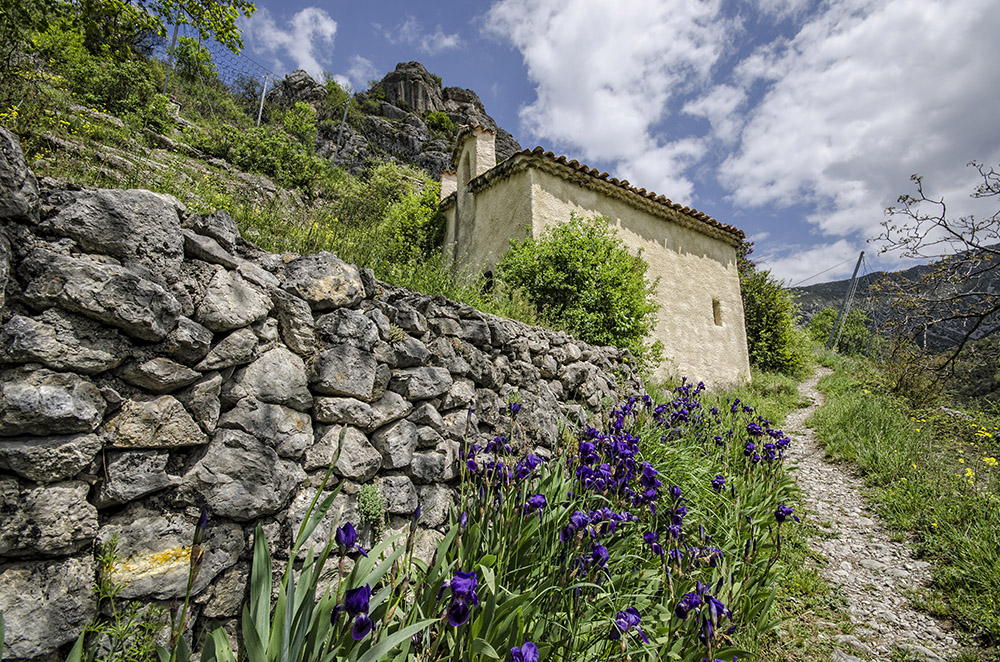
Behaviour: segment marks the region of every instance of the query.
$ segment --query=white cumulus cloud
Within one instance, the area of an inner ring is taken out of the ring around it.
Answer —
[[[995,163],[1000,157],[1000,138],[994,112],[1000,105],[1000,66],[988,55],[1000,29],[1000,14],[991,0],[866,0],[832,3],[808,20],[793,38],[764,47],[737,67],[736,80],[744,86],[764,84],[766,92],[748,112],[737,150],[721,165],[721,178],[736,204],[753,207],[807,205],[815,209],[806,217],[824,236],[877,236],[884,210],[899,194],[912,192],[908,176],[919,171],[959,214],[967,208],[972,179],[964,164],[973,158]],[[794,271],[802,256],[783,261],[782,267]]]
[[[327,12],[317,7],[306,7],[295,14],[280,27],[267,8],[259,8],[244,24],[244,35],[246,43],[255,54],[266,56],[271,60],[273,66],[280,73],[287,69],[286,61],[291,60],[293,69],[302,69],[317,79],[322,77],[326,66],[330,63],[337,24]]]
[[[458,33],[445,33],[441,26],[437,25],[432,31],[428,31],[414,16],[408,16],[403,22],[393,28],[386,28],[379,24],[373,26],[390,43],[394,45],[401,44],[413,47],[423,54],[433,56],[443,52],[460,48],[465,44]]]
[[[562,145],[584,159],[616,162],[617,175],[628,177],[634,184],[682,201],[692,195],[693,186],[684,169],[702,156],[704,149],[694,137],[666,138],[654,126],[668,115],[670,103],[680,95],[706,84],[713,67],[726,48],[728,22],[721,14],[721,0],[695,0],[683,3],[667,3],[660,0],[575,1],[555,0],[501,0],[492,6],[485,19],[485,31],[507,41],[520,51],[536,91],[536,99],[520,109],[521,127],[534,138]]]

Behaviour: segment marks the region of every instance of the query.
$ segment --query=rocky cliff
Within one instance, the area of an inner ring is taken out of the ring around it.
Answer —
[[[449,167],[455,133],[451,131],[434,130],[425,122],[429,113],[444,113],[456,128],[464,124],[485,126],[497,132],[497,154],[499,162],[522,149],[511,134],[501,128],[487,113],[479,97],[471,90],[455,87],[445,87],[418,62],[399,63],[396,68],[368,90],[358,95],[360,116],[354,116],[340,137],[340,116],[331,119],[327,130],[320,133],[317,147],[320,154],[355,171],[361,170],[370,160],[390,158],[422,167],[438,179],[442,170]],[[320,109],[328,91],[302,71],[295,71],[280,82],[269,95],[269,102],[279,107],[288,106],[297,101],[305,101]]]
[[[261,521],[278,564],[289,563],[287,548],[342,437],[343,449],[333,471],[345,488],[312,539],[319,544],[342,522],[360,523],[357,494],[363,484],[374,484],[384,500],[390,532],[405,527],[421,503],[417,553],[428,559],[441,536],[454,498],[460,444],[488,440],[508,426],[507,403],[515,397],[521,404],[516,431],[527,449],[551,458],[561,422],[574,427],[623,393],[641,391],[642,385],[622,350],[588,346],[567,336],[484,314],[462,304],[391,287],[329,253],[269,255],[243,240],[228,213],[193,214],[173,197],[141,190],[67,189],[33,177],[13,135],[0,128],[0,608],[7,623],[3,659],[63,659],[67,647],[94,615],[95,546],[117,537],[120,556],[110,579],[124,585],[119,597],[166,605],[184,595],[191,533],[203,505],[211,513],[203,566],[194,587],[194,629],[213,619],[234,630],[247,592],[252,530]]]

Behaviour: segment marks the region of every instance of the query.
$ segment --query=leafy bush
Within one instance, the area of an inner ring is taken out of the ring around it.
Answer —
[[[759,369],[793,375],[802,374],[808,363],[809,348],[806,334],[794,324],[795,308],[789,295],[782,285],[767,270],[755,272],[741,279],[741,292],[743,301],[750,363]]]
[[[581,219],[573,214],[568,222],[548,229],[537,239],[530,237],[513,244],[496,266],[501,279],[524,290],[549,322],[563,326],[587,342],[599,345],[613,345],[629,349],[637,355],[653,361],[658,349],[644,344],[644,339],[653,327],[658,306],[655,301],[656,283],[648,283],[645,277],[648,266],[641,256],[630,253],[606,218]]]
[[[455,128],[454,124],[449,116],[442,112],[431,112],[426,115],[425,122],[430,130],[437,132],[449,134],[453,132]]]
[[[189,81],[204,79],[215,79],[217,75],[216,69],[209,51],[195,39],[185,36],[180,36],[177,41],[176,49],[174,54],[176,73]]]
[[[843,328],[837,350],[845,354],[856,354],[863,353],[867,350],[872,339],[872,333],[868,327],[870,322],[866,313],[859,309],[852,309],[848,314],[843,323]],[[809,321],[808,330],[811,337],[816,341],[826,344],[835,325],[838,313],[837,309],[830,307],[819,312]]]
[[[281,119],[281,125],[287,133],[297,139],[309,153],[313,153],[315,148],[315,141],[317,132],[316,121],[316,111],[307,103],[299,101],[295,103],[294,107],[284,112]]]

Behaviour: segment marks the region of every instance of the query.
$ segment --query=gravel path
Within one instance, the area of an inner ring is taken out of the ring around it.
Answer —
[[[822,576],[846,596],[850,617],[856,625],[853,635],[837,636],[841,649],[834,652],[834,662],[853,662],[861,660],[888,660],[894,647],[908,651],[914,659],[938,662],[957,652],[960,648],[947,624],[914,610],[906,596],[908,591],[929,584],[929,563],[914,559],[905,544],[891,541],[888,532],[868,509],[862,497],[863,482],[846,466],[824,461],[824,451],[816,439],[815,431],[805,426],[805,421],[823,401],[823,395],[815,388],[819,379],[832,371],[820,367],[816,375],[801,384],[798,390],[813,404],[789,414],[785,428],[795,442],[790,446],[790,457],[794,465],[793,474],[803,493],[804,504],[814,523],[833,536],[810,540],[810,546],[829,561],[820,571]]]

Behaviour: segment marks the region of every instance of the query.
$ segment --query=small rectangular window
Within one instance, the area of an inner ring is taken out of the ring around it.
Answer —
[[[714,323],[718,326],[723,326],[722,317],[722,312],[721,305],[720,301],[713,299],[712,303]]]

